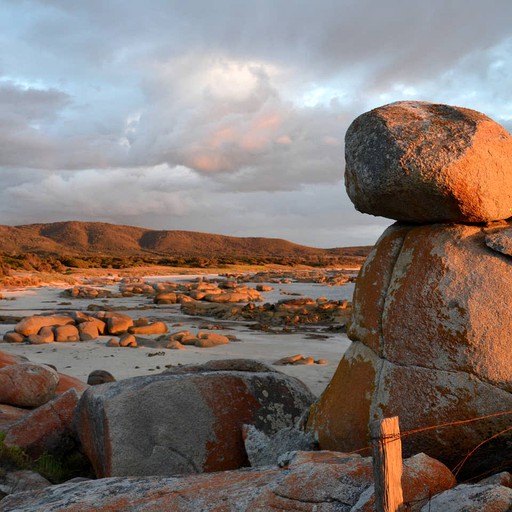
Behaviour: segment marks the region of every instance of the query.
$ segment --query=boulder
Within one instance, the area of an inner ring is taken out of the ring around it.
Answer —
[[[3,432],[9,429],[11,425],[15,424],[18,421],[25,415],[29,413],[28,410],[3,404],[0,404],[0,432]]]
[[[53,328],[50,326],[44,326],[39,330],[38,335],[43,339],[45,343],[49,343],[54,341],[55,337],[54,336]]]
[[[12,354],[0,351],[0,368],[11,365],[16,364],[22,363],[29,362],[27,358],[24,356]]]
[[[358,277],[354,294],[353,316],[348,335],[354,341],[341,361],[331,382],[311,411],[307,428],[317,436],[321,449],[351,451],[366,446],[369,441],[368,427],[371,420],[399,415],[402,432],[492,415],[477,421],[427,430],[404,438],[404,454],[410,454],[422,451],[452,467],[478,445],[510,426],[510,414],[496,415],[512,410],[512,382],[510,378],[512,363],[512,338],[509,333],[512,322],[512,259],[490,249],[485,243],[486,229],[478,226],[442,224],[415,227],[397,224],[386,231],[370,254]],[[507,436],[499,436],[478,448],[477,454],[468,459],[460,475],[479,475],[506,463],[510,442]]]
[[[164,293],[160,293],[155,296],[154,301],[155,304],[176,304],[177,302],[177,294],[173,292],[166,292]]]
[[[23,343],[25,340],[25,336],[17,332],[13,331],[7,331],[3,336],[3,341],[7,343]]]
[[[156,322],[145,325],[135,326],[130,327],[128,330],[131,334],[145,334],[143,335],[161,334],[166,333],[168,329],[166,323],[161,321]]]
[[[37,365],[29,363],[19,363],[21,364],[10,365],[0,369],[0,404],[6,404],[21,407],[38,407],[46,403],[54,397],[59,379],[57,372],[51,368],[45,365]]]
[[[9,496],[2,501],[5,510],[15,510],[19,512],[31,512],[35,510],[79,510],[83,512],[95,512],[99,510],[122,510],[200,512],[228,511],[245,512],[281,511],[324,512],[373,511],[372,463],[370,458],[334,452],[296,452],[285,467],[270,467],[175,477],[119,477],[64,484]],[[405,501],[412,506],[407,510],[418,511],[419,506],[425,499],[451,487],[454,480],[448,469],[442,465],[436,466],[427,459],[423,459],[426,464],[422,471],[410,471],[405,460],[403,477]]]
[[[54,327],[54,334],[56,342],[74,342],[79,341],[80,338],[78,329],[73,325],[64,325],[60,326]]]
[[[31,316],[24,319],[15,326],[15,331],[24,336],[28,336],[32,334],[37,334],[42,327],[47,326],[52,326],[74,324],[73,318],[66,316]]]
[[[90,373],[88,377],[87,384],[93,386],[116,381],[115,377],[109,372],[104,370],[95,370]]]
[[[74,389],[77,393],[81,395],[89,386],[84,382],[77,378],[70,376],[66,374],[59,373],[59,381],[58,385],[56,389],[56,395],[60,395],[64,393],[70,389]]]
[[[134,335],[133,334],[125,333],[119,339],[119,346],[122,347],[130,347],[135,348],[138,346],[137,341]]]
[[[114,314],[110,316],[106,316],[107,320],[107,327],[109,334],[116,335],[122,334],[128,331],[129,328],[133,326],[133,319],[126,315]]]
[[[77,428],[83,448],[99,477],[127,475],[167,475],[183,473],[220,471],[247,466],[248,461],[243,442],[242,429],[243,424],[252,424],[266,434],[271,434],[282,428],[293,425],[315,398],[301,381],[278,372],[265,365],[256,365],[261,371],[251,371],[252,366],[243,359],[238,370],[236,361],[230,361],[225,371],[219,361],[216,366],[182,368],[171,373],[131,378],[115,383],[88,389],[83,395],[78,408]]]
[[[405,101],[383,106],[363,114],[354,120],[346,133],[345,144],[346,167],[345,181],[348,194],[358,211],[403,221],[422,222],[484,222],[509,218],[512,201],[512,138],[504,128],[483,114],[465,108],[422,102]]]
[[[198,347],[205,348],[213,347],[218,345],[222,345],[230,343],[230,339],[225,336],[220,334],[201,331],[197,333],[197,338],[194,344]]]
[[[97,326],[96,322],[88,321],[86,322],[82,322],[78,324],[78,328],[79,336],[80,341],[87,341],[92,340],[98,338],[99,334],[98,326]]]
[[[509,512],[512,510],[512,488],[496,485],[472,485],[462,484],[445,491],[435,496],[426,504],[422,507],[421,512]]]
[[[79,395],[73,388],[61,395],[25,415],[22,419],[8,430],[4,441],[7,446],[17,446],[21,448],[30,456],[35,459],[45,453],[61,455],[74,446],[74,434],[72,426],[75,409],[78,403]]]

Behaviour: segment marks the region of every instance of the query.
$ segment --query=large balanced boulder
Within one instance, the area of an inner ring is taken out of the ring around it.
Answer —
[[[182,473],[207,472],[234,469],[248,465],[242,434],[243,424],[252,424],[266,434],[272,434],[283,428],[292,426],[315,398],[302,382],[276,371],[269,366],[242,360],[238,367],[235,361],[219,362],[203,367],[179,368],[176,372],[152,376],[137,377],[90,388],[83,395],[78,407],[77,428],[83,448],[99,477],[133,475],[169,475]]]
[[[2,500],[2,510],[22,512],[41,510],[95,512],[99,510],[140,511],[218,512],[223,511],[250,512],[283,511],[322,512],[374,512],[374,502],[372,460],[349,454],[328,452],[297,452],[285,467],[270,467],[175,477],[119,477],[69,483],[38,490],[10,495]],[[451,488],[455,484],[455,480],[449,470],[439,462],[421,454],[404,461],[403,479],[404,499],[408,506],[407,510],[416,511],[434,495]]]
[[[365,113],[354,120],[347,132],[345,141],[346,163],[345,181],[348,194],[359,211],[403,221],[424,222],[451,221],[456,222],[481,222],[504,219],[511,215],[512,193],[512,138],[505,129],[483,114],[469,109],[438,104],[408,101],[390,104]]]
[[[484,227],[452,224],[418,226],[397,224],[388,228],[370,254],[358,277],[354,294],[352,325],[348,333],[353,343],[344,356],[329,386],[311,411],[308,427],[315,435],[323,449],[350,451],[369,445],[369,422],[398,414],[402,430],[407,431],[455,422],[463,423],[427,430],[405,437],[403,441],[406,455],[422,451],[452,467],[475,447],[509,427],[512,414],[512,334],[512,259],[486,245],[486,236],[509,226]],[[502,435],[482,445],[463,467],[465,473],[480,474],[507,463],[512,443],[510,436]]]

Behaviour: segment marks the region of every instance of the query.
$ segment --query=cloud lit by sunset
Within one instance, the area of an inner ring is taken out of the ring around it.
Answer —
[[[270,236],[321,247],[372,244],[388,221],[357,213],[346,195],[343,182],[344,158],[343,136],[350,122],[363,111],[397,100],[414,99],[453,104],[480,110],[508,128],[512,128],[510,99],[512,32],[509,25],[512,3],[502,0],[487,2],[460,0],[427,2],[322,0],[310,2],[292,0],[251,2],[215,1],[122,1],[0,0],[0,170],[3,184],[0,194],[0,224],[18,224],[75,219],[130,224],[159,229],[183,229],[243,236]]]

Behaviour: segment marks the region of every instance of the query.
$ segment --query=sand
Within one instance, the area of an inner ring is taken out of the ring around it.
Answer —
[[[252,330],[247,323],[185,316],[180,313],[179,306],[153,306],[149,309],[136,309],[148,307],[148,300],[142,297],[102,300],[88,300],[70,299],[59,297],[62,288],[49,286],[44,288],[3,291],[3,296],[9,300],[0,300],[0,314],[22,316],[50,311],[72,309],[84,310],[91,303],[123,306],[128,309],[122,312],[136,318],[144,316],[153,320],[160,319],[166,321],[171,332],[187,329],[194,333],[205,323],[214,324],[223,328],[213,332],[235,335],[240,341],[211,348],[199,348],[187,345],[183,350],[144,347],[132,348],[110,348],[105,346],[111,336],[101,337],[94,341],[57,343],[35,345],[0,343],[0,351],[25,356],[33,362],[52,364],[60,371],[86,381],[90,372],[99,369],[107,370],[119,380],[135,376],[159,373],[170,365],[201,363],[211,360],[239,358],[251,358],[270,364],[283,357],[298,354],[328,361],[326,365],[290,366],[274,366],[278,370],[300,379],[317,395],[323,391],[330,380],[344,352],[350,343],[345,334],[321,332],[322,339],[317,339],[318,329],[290,334],[282,333],[269,333]],[[0,324],[0,336],[14,328],[14,324]]]

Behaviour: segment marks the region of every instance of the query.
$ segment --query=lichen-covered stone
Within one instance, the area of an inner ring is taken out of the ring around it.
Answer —
[[[53,398],[59,381],[59,377],[57,372],[48,366],[28,363],[21,363],[7,366],[0,369],[0,404],[5,404],[20,407],[38,407],[44,404]]]
[[[466,108],[422,102],[406,101],[383,106],[363,114],[354,120],[347,132],[345,142],[346,167],[345,180],[348,194],[359,211],[403,221],[424,222],[484,222],[509,218],[512,212],[512,138],[504,128],[483,114]]]
[[[229,361],[224,366],[218,361],[202,368],[198,365],[170,373],[152,376],[137,377],[88,389],[83,395],[79,405],[77,430],[84,450],[91,461],[98,476],[141,475],[167,475],[183,473],[219,471],[238,468],[249,465],[242,435],[243,424],[252,424],[267,434],[271,434],[285,427],[292,426],[315,398],[302,382],[261,365],[242,360],[238,371],[236,361]]]
[[[512,410],[512,337],[510,333],[512,318],[512,259],[489,248],[485,241],[487,229],[477,226],[445,224],[417,226],[397,224],[389,228],[381,238],[365,264],[356,283],[352,323],[349,333],[353,343],[344,356],[332,380],[311,412],[308,425],[324,449],[351,451],[365,446],[369,443],[368,426],[372,420],[398,415],[402,430],[407,431]],[[422,451],[452,467],[477,445],[510,425],[510,416],[502,415],[462,425],[430,430],[405,437],[403,441],[405,454]],[[480,474],[502,463],[511,447],[510,437],[499,436],[491,442],[485,443],[463,468],[466,473]]]
[[[175,477],[118,477],[63,484],[27,493],[12,494],[2,500],[2,511],[30,512],[37,510],[51,510],[57,512],[94,512],[101,510],[136,512],[174,511],[185,512],[257,512],[280,511],[325,512],[374,512],[372,459],[349,454],[329,452],[296,452],[286,468],[270,467]],[[423,502],[430,497],[452,487],[455,481],[449,470],[438,462],[420,454],[404,462],[403,484],[405,501],[413,506],[408,510],[417,511]]]

